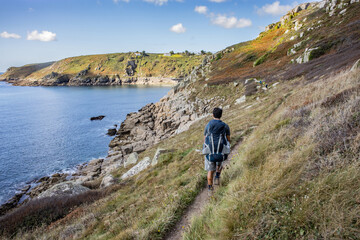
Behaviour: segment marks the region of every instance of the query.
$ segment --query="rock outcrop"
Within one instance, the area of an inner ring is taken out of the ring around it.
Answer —
[[[79,184],[74,183],[76,182],[67,181],[67,182],[60,183],[55,185],[49,189],[44,192],[40,193],[38,197],[36,198],[38,198],[50,197],[55,196],[74,195],[82,193],[87,191],[90,190],[90,189],[83,186]]]
[[[117,179],[115,178],[110,174],[109,174],[105,176],[104,177],[100,185],[100,188],[104,188],[108,187],[117,183]]]
[[[151,159],[149,157],[145,157],[145,158],[132,168],[129,171],[122,175],[121,179],[124,180],[128,178],[137,174],[147,168],[151,163]]]

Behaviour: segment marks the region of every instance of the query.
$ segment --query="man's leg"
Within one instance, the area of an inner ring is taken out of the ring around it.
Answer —
[[[211,162],[207,160],[206,155],[204,159],[205,165],[205,170],[209,173],[207,174],[208,190],[208,195],[211,196],[213,191],[213,180],[214,174],[216,170],[216,164],[215,162]]]
[[[211,186],[213,185],[213,181],[214,173],[216,171],[208,171],[207,179],[208,181],[208,185]]]
[[[216,167],[216,171],[214,183],[216,185],[220,185],[220,175],[223,167],[221,166],[223,166],[222,162],[217,162]]]

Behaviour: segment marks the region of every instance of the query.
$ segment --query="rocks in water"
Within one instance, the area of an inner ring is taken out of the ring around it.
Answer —
[[[83,181],[88,181],[92,180],[97,177],[100,176],[102,168],[102,164],[104,160],[105,159],[96,159],[92,160],[88,163],[80,166],[78,170],[78,174],[84,177],[80,180]]]
[[[135,152],[132,153],[128,156],[124,162],[124,166],[125,168],[130,165],[133,164],[137,163],[138,159],[138,154]]]
[[[66,181],[68,174],[60,173],[56,173],[49,177],[48,176],[40,178],[37,182],[37,183],[41,183],[40,184],[31,189],[30,190],[30,191],[25,194],[29,195],[32,199],[33,198],[39,195],[40,193],[45,191],[55,184]]]
[[[108,129],[107,135],[111,136],[115,136],[117,131],[117,129],[115,128],[110,128],[112,129]]]
[[[122,175],[121,179],[123,180],[133,176],[137,174],[147,168],[151,163],[151,159],[148,157],[146,157],[136,165],[129,170],[129,171]]]
[[[37,198],[41,198],[48,197],[57,196],[72,195],[76,195],[90,190],[90,189],[79,184],[74,183],[76,182],[67,181],[67,182],[60,183],[53,186],[49,189],[44,192],[40,193]]]
[[[47,181],[51,178],[47,176],[41,178],[35,183],[39,183]]]
[[[100,188],[105,188],[112,185],[116,184],[117,182],[116,178],[114,178],[111,174],[107,174],[109,175],[104,176],[100,185]]]
[[[92,121],[97,120],[101,120],[106,117],[103,115],[101,115],[96,117],[91,117],[90,120]]]

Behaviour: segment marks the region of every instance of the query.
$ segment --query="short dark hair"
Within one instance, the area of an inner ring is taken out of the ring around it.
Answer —
[[[215,118],[219,118],[219,120],[222,116],[222,109],[220,108],[214,108],[213,111],[213,117]]]

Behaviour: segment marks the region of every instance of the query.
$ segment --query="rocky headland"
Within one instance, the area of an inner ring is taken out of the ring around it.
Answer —
[[[6,81],[15,85],[28,86],[108,86],[131,85],[163,85],[174,86],[180,81],[190,74],[194,67],[200,64],[205,55],[195,55],[175,54],[170,56],[162,54],[119,53],[115,54],[95,55],[74,57],[65,59],[59,61],[39,64],[31,64],[20,67],[10,67],[4,74],[0,76],[0,80]]]

